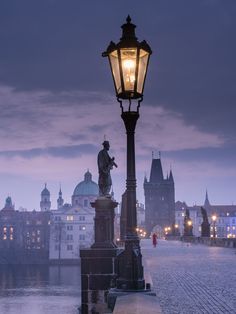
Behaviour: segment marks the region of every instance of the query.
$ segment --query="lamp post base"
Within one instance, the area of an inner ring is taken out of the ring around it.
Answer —
[[[156,293],[151,290],[152,289],[138,290],[124,291],[120,289],[112,288],[111,288],[107,296],[107,304],[108,308],[112,311],[114,310],[116,304],[117,298],[119,299],[125,297],[129,299],[127,299],[127,303],[125,306],[125,313],[131,313],[135,312],[134,307],[137,301],[136,298],[142,297],[141,298],[145,305],[147,305],[147,301],[149,301],[145,298],[154,297],[152,301],[153,302],[157,301],[156,300]],[[155,313],[159,314],[161,313],[160,308],[156,303],[154,308],[152,305],[152,314],[154,309],[155,309]],[[130,312],[128,309],[129,305],[130,307]],[[148,314],[148,308],[144,307],[146,308]],[[124,312],[120,312],[118,313],[122,313]]]
[[[139,242],[139,239],[125,239],[125,248],[117,257],[117,273],[116,288],[121,289],[124,291],[141,290],[145,290],[145,282],[143,274],[142,257]]]

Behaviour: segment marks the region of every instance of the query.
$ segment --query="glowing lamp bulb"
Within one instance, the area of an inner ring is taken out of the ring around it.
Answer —
[[[127,59],[123,61],[123,65],[125,69],[134,69],[135,67],[135,62],[134,61],[130,59]]]

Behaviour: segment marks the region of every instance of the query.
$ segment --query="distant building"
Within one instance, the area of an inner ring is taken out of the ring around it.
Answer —
[[[74,262],[78,261],[79,255],[79,248],[90,247],[94,240],[94,225],[95,209],[91,207],[90,203],[95,201],[98,196],[98,185],[92,181],[92,175],[88,170],[84,176],[84,180],[75,187],[72,197],[72,204],[64,204],[62,197],[61,187],[60,189],[57,203],[58,205],[58,210],[51,210],[50,248],[49,253],[49,258],[51,262]]]
[[[6,199],[5,205],[0,212],[0,250],[5,249],[13,249],[16,247],[22,246],[22,239],[21,235],[22,227],[20,223],[19,211],[15,211],[10,195]]]
[[[236,211],[232,212],[234,213],[229,213],[228,217],[227,215],[228,221],[226,228],[227,236],[229,238],[236,238]],[[216,231],[217,233],[217,230]]]
[[[21,218],[22,228],[22,235],[23,245],[24,249],[31,250],[37,249],[38,250],[44,250],[48,256],[49,246],[50,221],[51,212],[49,211],[40,212],[34,210],[30,212],[18,212]]]
[[[137,212],[137,226],[144,227],[145,227],[145,209],[144,204],[137,202],[136,206]]]
[[[172,171],[164,178],[162,169],[161,158],[156,159],[152,158],[151,170],[149,180],[149,182],[145,176],[144,183],[145,205],[145,220],[146,230],[149,235],[154,227],[163,229],[167,226],[169,226],[173,224],[175,220],[175,194],[174,181]]]
[[[201,236],[201,229],[202,219],[201,210],[201,206],[205,208],[207,212],[208,218],[210,224],[211,236],[213,235],[213,228],[215,223],[216,236],[222,238],[236,238],[236,205],[212,205],[209,200],[208,192],[206,192],[205,200],[203,205],[197,205],[189,206],[184,202],[176,202],[175,207],[176,205],[175,215],[176,225],[177,223],[181,234],[183,234],[184,214],[187,207],[190,212],[190,217],[193,223],[193,235],[198,237]],[[216,221],[214,224],[211,217],[216,214]]]
[[[51,209],[50,191],[48,189],[46,183],[41,193],[40,206],[40,211],[29,211],[25,210],[21,211],[15,210],[11,197],[7,197],[4,208],[0,212],[0,263],[29,264],[55,262],[78,262],[80,248],[89,247],[94,243],[94,226],[95,210],[91,205],[97,198],[99,194],[98,185],[92,179],[92,175],[88,170],[84,176],[84,180],[79,183],[74,190],[71,199],[71,204],[64,203],[61,187],[60,188],[57,201],[57,209]],[[115,219],[115,238],[119,237],[118,227],[119,221],[119,213]],[[114,199],[114,192],[112,196]]]
[[[16,211],[12,203],[11,197],[7,197],[4,208],[0,212],[0,264],[23,264],[48,263],[49,241],[50,213],[49,211],[39,212],[34,211],[30,212],[22,211]]]

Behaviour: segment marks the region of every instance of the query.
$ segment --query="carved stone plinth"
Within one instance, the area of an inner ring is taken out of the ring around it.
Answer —
[[[207,222],[202,221],[204,222],[201,224],[201,237],[210,237],[210,224]]]
[[[114,286],[116,277],[115,262],[118,249],[114,242],[114,215],[115,217],[114,209],[118,204],[110,198],[100,197],[90,205],[95,208],[95,240],[90,249],[80,249],[81,267],[81,314],[96,313],[104,313],[105,309],[107,308],[106,297],[110,288]]]
[[[114,210],[116,206],[117,208],[118,203],[114,201],[110,198],[103,197],[99,197],[95,202],[91,203],[91,207],[95,208],[95,241],[91,248],[115,248],[117,247],[114,242],[114,220],[115,214]]]
[[[114,285],[116,276],[115,265],[115,261],[118,249],[114,248],[107,249],[97,248],[99,249],[93,248],[89,249],[84,249],[80,250],[81,264],[81,314],[96,313],[104,313],[107,306],[107,302],[106,298],[109,290]]]

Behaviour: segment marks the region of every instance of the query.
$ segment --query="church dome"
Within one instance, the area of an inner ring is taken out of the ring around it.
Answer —
[[[92,174],[88,171],[87,171],[84,176],[84,180],[78,184],[74,190],[73,195],[73,196],[77,196],[92,195],[97,196],[98,194],[98,185],[93,181],[92,180]]]
[[[47,188],[47,184],[45,184],[45,188],[42,190],[41,195],[44,196],[42,195],[46,196],[50,196],[50,193],[48,189]]]
[[[12,200],[10,196],[9,195],[6,199],[4,208],[2,209],[5,210],[14,210],[14,206],[12,202]]]

